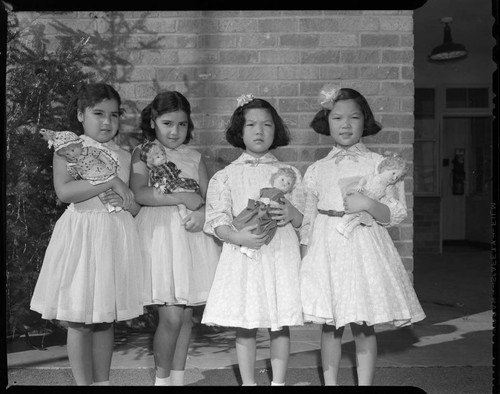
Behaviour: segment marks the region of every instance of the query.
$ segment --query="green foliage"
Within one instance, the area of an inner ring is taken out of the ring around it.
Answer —
[[[86,48],[88,38],[82,37],[62,40],[54,52],[47,51],[47,44],[41,31],[35,25],[25,30],[20,29],[15,15],[10,15],[8,29],[6,83],[7,144],[6,176],[6,248],[7,252],[6,283],[7,332],[13,334],[17,331],[25,332],[41,324],[39,315],[30,311],[29,303],[55,222],[65,207],[57,200],[52,183],[52,152],[37,131],[41,126],[58,130],[65,128],[65,105],[81,83],[93,81],[93,74],[82,72],[83,67],[93,63],[93,55]]]

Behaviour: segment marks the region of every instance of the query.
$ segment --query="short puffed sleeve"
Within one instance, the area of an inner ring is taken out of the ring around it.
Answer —
[[[215,229],[220,226],[225,225],[231,226],[233,218],[232,211],[231,191],[229,185],[229,180],[227,172],[224,170],[220,170],[210,179],[207,190],[206,197],[206,212],[205,222],[203,230],[208,234],[212,235],[220,239],[215,232]]]

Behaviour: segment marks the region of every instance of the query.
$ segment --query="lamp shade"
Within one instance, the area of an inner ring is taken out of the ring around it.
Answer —
[[[429,56],[429,60],[438,62],[445,61],[456,60],[467,57],[468,52],[462,44],[454,43],[451,36],[451,29],[449,25],[453,19],[449,18],[443,18],[441,21],[445,23],[444,30],[444,35],[443,44],[440,45],[434,48]]]

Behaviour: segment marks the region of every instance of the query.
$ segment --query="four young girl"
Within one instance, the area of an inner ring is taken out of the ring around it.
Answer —
[[[133,319],[143,313],[143,306],[154,305],[158,313],[158,324],[154,337],[155,385],[182,385],[191,332],[193,307],[205,304],[202,324],[236,328],[236,350],[242,385],[255,385],[256,334],[259,327],[269,330],[272,385],[284,385],[290,350],[290,327],[310,322],[322,323],[321,352],[325,385],[337,384],[337,374],[341,356],[341,339],[345,325],[350,324],[355,339],[359,385],[372,384],[377,350],[373,324],[391,322],[398,326],[408,325],[425,317],[386,227],[400,223],[407,214],[402,181],[397,182],[381,200],[373,200],[354,190],[343,196],[340,185],[346,177],[361,177],[373,174],[383,157],[367,149],[360,141],[362,136],[374,134],[380,130],[364,97],[354,90],[326,88],[323,92],[322,107],[310,125],[318,133],[333,136],[334,146],[329,155],[308,167],[303,180],[297,168],[279,161],[270,151],[289,143],[291,134],[270,102],[248,95],[240,96],[226,132],[227,143],[243,151],[240,156],[210,179],[201,154],[187,146],[193,136],[190,103],[177,91],[160,92],[141,114],[141,128],[146,141],[134,149],[132,157],[112,141],[119,128],[120,96],[110,85],[92,84],[83,87],[69,106],[70,124],[89,146],[105,146],[120,164],[118,177],[98,185],[72,178],[63,159],[54,154],[54,184],[58,198],[71,204],[56,224],[30,305],[46,319],[68,321],[68,354],[76,384],[108,384],[113,344],[113,321]],[[199,185],[199,192],[184,191],[160,192],[154,187],[146,157],[152,145],[162,150],[180,177],[191,180]],[[292,176],[276,202],[265,206],[266,226],[272,222],[272,236],[262,228],[262,220],[248,221],[249,225],[235,227],[235,220],[244,211],[260,212],[249,203],[262,200],[262,191],[275,187],[274,180],[284,169]],[[369,213],[375,220],[368,226],[355,226],[347,238],[336,230],[341,216],[360,212]],[[187,207],[189,214],[182,218],[177,207],[181,204]],[[106,203],[123,209],[112,214],[105,208]],[[130,190],[127,185],[130,167]]]

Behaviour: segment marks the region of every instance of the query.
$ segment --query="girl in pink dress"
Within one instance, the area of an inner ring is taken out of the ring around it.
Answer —
[[[140,240],[140,248],[145,266],[144,283],[146,303],[157,308],[159,320],[154,337],[155,385],[184,385],[184,372],[191,335],[193,307],[205,304],[213,278],[221,249],[215,239],[202,231],[205,220],[205,206],[204,197],[207,189],[208,179],[207,169],[201,154],[187,145],[192,140],[194,127],[191,117],[191,108],[189,102],[180,92],[166,91],[158,94],[150,104],[144,108],[141,114],[141,128],[147,141],[135,148],[132,156],[131,185],[136,200],[142,207],[136,218]],[[164,151],[169,161],[175,164],[179,177],[193,179],[199,186],[199,194],[191,191],[164,193],[154,186],[155,179],[150,176],[154,168],[148,168],[145,157],[153,142]],[[182,203],[189,211],[186,217],[181,217],[178,207]]]
[[[301,296],[305,322],[322,323],[321,354],[325,385],[336,385],[341,353],[341,341],[344,327],[349,324],[355,340],[358,385],[372,385],[377,355],[377,348],[374,324],[391,323],[397,326],[405,326],[421,320],[425,317],[405,268],[386,228],[400,223],[407,215],[403,181],[399,181],[388,188],[386,195],[379,200],[370,198],[355,190],[351,190],[344,196],[342,192],[342,185],[346,178],[371,176],[375,174],[384,157],[367,149],[361,141],[361,137],[376,134],[380,129],[366,100],[359,92],[347,88],[337,89],[328,86],[322,92],[322,107],[311,123],[311,127],[318,133],[331,136],[335,142],[331,152],[324,158],[313,163],[306,171],[303,183],[306,195],[305,211],[301,233],[301,246],[303,257],[301,268]],[[355,214],[362,212],[368,214],[375,220],[371,226],[355,226],[347,238],[336,229],[345,214]]]
[[[114,342],[113,322],[132,319],[143,314],[143,270],[138,235],[133,217],[139,209],[128,186],[130,153],[118,146],[113,140],[118,133],[121,101],[117,91],[107,84],[89,84],[82,86],[68,106],[70,125],[86,146],[94,146],[111,152],[120,166],[116,177],[95,185],[86,180],[75,180],[68,170],[66,159],[56,153],[53,160],[54,187],[58,198],[69,205],[55,225],[31,301],[31,309],[41,314],[43,319],[55,319],[67,322],[68,328],[67,348],[70,365],[77,385],[109,385],[110,368]],[[123,209],[110,215],[105,207],[106,203]]]

